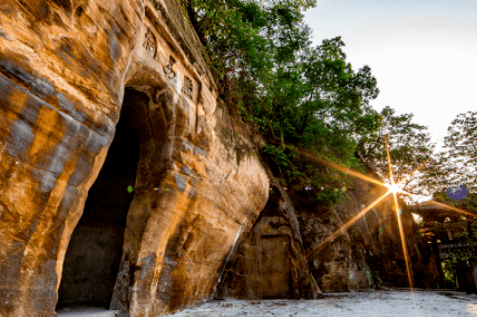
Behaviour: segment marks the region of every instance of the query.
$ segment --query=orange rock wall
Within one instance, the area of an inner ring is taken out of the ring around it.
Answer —
[[[296,211],[292,206],[286,191],[281,188],[279,184],[272,179],[271,191],[269,201],[249,233],[243,235],[237,244],[225,271],[216,297],[221,298],[246,299],[316,299],[321,296],[321,291],[310,271],[307,260],[304,255],[301,235],[296,217]]]
[[[216,114],[216,100],[213,83],[199,52],[197,40],[183,20],[176,2],[172,0],[151,2],[139,0],[113,1],[85,0],[5,0],[0,3],[0,242],[0,311],[2,316],[54,316],[64,259],[70,238],[81,216],[88,193],[104,162],[115,133],[127,87],[147,96],[147,101],[137,105],[147,113],[147,128],[141,138],[141,154],[133,199],[127,217],[122,259],[111,306],[133,316],[155,316],[212,298],[220,274],[238,233],[249,230],[267,201],[269,181],[259,161],[252,155],[237,161],[235,150],[222,145]],[[168,188],[167,193],[153,188]]]

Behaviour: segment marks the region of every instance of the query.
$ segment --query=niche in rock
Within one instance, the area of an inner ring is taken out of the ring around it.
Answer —
[[[292,293],[291,258],[291,252],[290,237],[286,235],[274,235],[270,236],[262,235],[261,238],[262,256],[261,269],[262,296],[263,299],[284,299],[293,298]]]
[[[116,128],[116,133],[107,155],[105,162],[95,182],[89,191],[85,205],[83,215],[73,233],[66,253],[61,282],[58,293],[58,301],[57,308],[75,305],[109,307],[121,260],[126,220],[130,205],[136,190],[138,164],[140,160],[140,148],[146,133],[140,129],[147,129],[146,119],[147,105],[148,100],[147,96],[134,90],[126,90],[121,116]]]

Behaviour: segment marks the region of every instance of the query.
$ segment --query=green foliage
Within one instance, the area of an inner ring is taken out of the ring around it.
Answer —
[[[348,197],[345,193],[338,191],[328,190],[326,191],[318,191],[315,196],[315,197],[311,199],[311,202],[317,204],[323,204],[331,206],[341,203],[341,204],[346,202]]]
[[[467,232],[460,232],[456,233],[452,236],[457,239],[464,238],[468,238],[469,233]]]
[[[477,187],[477,181],[475,177],[477,170],[477,112],[470,112],[461,114],[453,121],[448,129],[448,134],[444,140],[444,149],[433,155],[433,161],[425,170],[427,184],[435,190],[437,199],[446,200],[450,199],[445,193],[446,189],[452,186],[456,186],[465,185],[471,194],[475,194]],[[470,197],[464,201],[468,208],[473,211],[477,211],[477,197]]]
[[[471,246],[477,246],[477,221],[462,218],[458,221],[452,222],[453,221],[448,222],[446,221],[442,223],[436,221],[432,222],[426,222],[422,221],[417,224],[423,229],[419,229],[419,237],[423,236],[430,240],[435,239],[436,235],[440,235],[443,233],[451,232],[455,243],[457,240],[459,243],[468,244]],[[448,259],[442,261],[442,266],[447,283],[451,285],[455,284],[455,275],[454,271],[456,268],[457,264],[462,265],[468,265],[472,255],[466,252],[469,252],[464,249],[455,249]],[[470,229],[470,232],[464,231],[465,229]],[[441,242],[438,239],[437,242]]]
[[[276,164],[277,176],[286,184],[301,188],[312,187],[312,201],[334,204],[345,201],[347,194],[334,189],[349,185],[349,178],[342,173],[319,167],[304,156],[297,153],[296,149],[305,149],[310,153],[347,167],[360,167],[360,161],[355,155],[355,150],[360,143],[380,127],[381,116],[369,106],[369,101],[378,96],[377,82],[368,66],[355,71],[347,60],[343,49],[345,45],[340,37],[324,40],[320,46],[311,46],[311,31],[303,22],[303,11],[315,5],[317,0],[182,0],[183,5],[204,47],[204,56],[212,71],[218,87],[218,92],[233,115],[239,115],[260,131],[269,144],[264,148],[264,153]]]
[[[427,188],[426,184],[415,177],[412,179],[406,178],[430,157],[435,146],[431,141],[430,135],[427,131],[427,127],[412,122],[413,114],[395,115],[395,110],[387,106],[381,112],[382,121],[381,126],[377,133],[370,134],[365,138],[361,139],[361,142],[358,147],[358,151],[367,164],[373,168],[378,173],[382,179],[389,180],[389,169],[386,149],[385,136],[388,140],[389,152],[391,160],[391,166],[395,184],[403,181],[403,189],[416,192],[424,193]]]
[[[474,192],[473,194],[467,196],[465,200],[464,199],[465,205],[467,210],[477,213],[477,194],[476,196]]]
[[[451,259],[447,259],[443,261],[441,263],[444,275],[445,281],[446,279],[446,284],[454,286],[456,280],[455,271],[455,267],[457,263],[456,259],[452,258]]]

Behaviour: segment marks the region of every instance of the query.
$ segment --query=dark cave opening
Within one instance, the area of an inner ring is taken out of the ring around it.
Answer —
[[[127,90],[113,142],[110,147],[104,164],[95,182],[89,191],[82,216],[72,235],[65,257],[61,282],[58,292],[58,299],[57,308],[61,309],[68,306],[92,306],[109,308],[120,264],[127,216],[130,204],[134,196],[136,179],[140,153],[141,131],[139,131],[142,105],[147,104],[147,98],[144,94],[131,90]]]

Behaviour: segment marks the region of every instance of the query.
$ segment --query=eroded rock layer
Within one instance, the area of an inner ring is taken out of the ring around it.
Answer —
[[[230,263],[226,268],[222,283],[216,296],[218,298],[253,299],[315,299],[320,295],[321,291],[309,269],[308,262],[303,252],[302,239],[294,210],[285,191],[276,183],[271,186],[271,192],[269,201],[251,231],[238,242],[237,251],[233,253]]]
[[[333,209],[309,204],[309,192],[283,189],[257,155],[256,144],[263,143],[258,135],[252,143],[216,97],[213,81],[200,52],[201,44],[175,0],[135,0],[115,1],[87,0],[3,0],[0,4],[0,242],[0,315],[9,317],[56,316],[55,307],[77,304],[109,307],[132,317],[158,316],[216,297],[249,299],[268,298],[315,298],[322,292],[365,290],[380,283],[407,284],[399,234],[390,202],[375,207],[353,227],[321,251],[306,257],[308,253],[365,206],[381,194],[383,189],[358,180],[351,189],[349,203]],[[419,241],[413,239],[411,215],[403,215],[415,282],[419,286],[431,287],[436,274],[433,270],[435,259]]]
[[[323,292],[334,292],[361,291],[382,286],[395,287],[409,287],[409,281],[396,214],[392,195],[388,195],[384,200],[377,204],[351,226],[340,234],[334,241],[330,241],[314,254],[309,253],[328,237],[381,196],[387,192],[386,188],[358,178],[353,178],[351,189],[346,189],[350,198],[348,202],[331,208],[319,205],[311,206],[308,192],[304,191],[299,192],[295,191],[292,195],[292,199],[295,204],[305,251],[309,254],[310,268]],[[404,237],[408,251],[412,282],[416,287],[429,288],[437,288],[439,272],[435,257],[429,245],[425,242],[416,238],[416,228],[410,213],[405,212],[401,215],[404,231]],[[367,168],[367,176],[379,180],[376,174]],[[405,206],[401,200],[400,206]]]
[[[249,231],[268,200],[269,181],[259,161],[252,155],[237,160],[235,147],[228,147],[220,140],[221,128],[217,123],[214,87],[199,51],[200,44],[184,20],[175,1],[101,1],[97,0],[31,1],[8,0],[0,2],[0,242],[0,310],[2,316],[54,316],[60,288],[59,303],[93,303],[92,298],[132,316],[156,316],[212,297],[238,234]],[[118,274],[105,280],[96,280],[103,270]],[[117,122],[127,127],[115,136]],[[109,285],[103,290],[94,288],[95,282]],[[109,149],[115,137],[123,141]],[[118,246],[109,243],[124,240],[118,254]],[[90,189],[98,178],[98,190]],[[100,174],[106,159],[105,175]],[[109,267],[98,267],[107,260]]]

